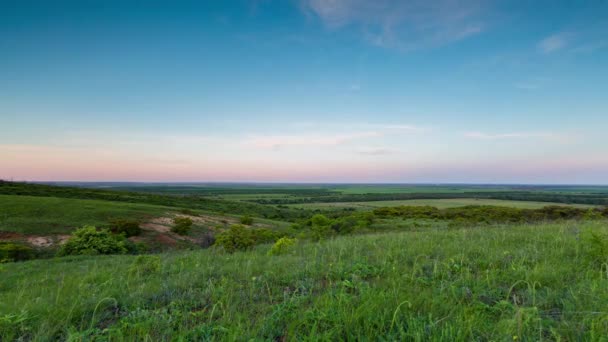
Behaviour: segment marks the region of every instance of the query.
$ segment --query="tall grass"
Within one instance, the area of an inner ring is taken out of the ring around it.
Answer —
[[[132,256],[73,257],[0,265],[0,340],[26,339],[121,340],[304,340],[550,340],[600,340],[608,335],[608,275],[606,269],[607,256],[597,247],[597,236],[608,235],[608,224],[599,222],[548,224],[422,231],[345,237],[319,243],[302,243],[292,253],[278,256],[266,255],[270,246],[259,246],[253,251],[229,254],[214,250],[161,254],[160,269],[156,264],[146,272],[133,272],[132,264],[142,265],[146,261]]]

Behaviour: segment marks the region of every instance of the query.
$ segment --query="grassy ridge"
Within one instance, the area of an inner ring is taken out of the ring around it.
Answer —
[[[121,219],[142,220],[155,216],[161,216],[176,208],[136,203],[126,203],[95,200],[72,199],[48,197],[18,196],[0,195],[0,231],[7,231],[28,234],[65,234],[71,232],[74,228],[86,225],[94,225],[100,227],[106,227],[112,220]]]
[[[509,226],[480,229],[436,230],[346,237],[319,243],[300,244],[293,253],[281,256],[267,256],[268,246],[259,246],[255,250],[231,255],[212,250],[161,255],[160,268],[141,274],[128,271],[136,257],[124,256],[64,258],[2,265],[0,280],[0,329],[2,340],[24,339],[90,339],[96,336],[121,340],[217,339],[222,340],[266,339],[399,340],[534,340],[544,339],[597,340],[608,335],[608,281],[605,269],[606,255],[596,250],[591,233],[608,234],[606,222],[566,222],[560,224]]]
[[[284,208],[278,208],[271,206],[266,206],[255,203],[237,202],[206,198],[198,196],[172,195],[163,195],[151,193],[145,193],[69,187],[9,182],[0,180],[0,194],[7,195],[36,196],[66,198],[90,199],[130,203],[149,204],[154,205],[181,208],[185,208],[240,215],[248,215],[267,218],[285,220],[292,220],[309,216],[307,211]]]

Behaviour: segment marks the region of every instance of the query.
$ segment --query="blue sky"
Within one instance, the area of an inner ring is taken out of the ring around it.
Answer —
[[[608,143],[605,137],[608,121],[608,1],[512,1],[333,0],[249,1],[2,1],[0,9],[0,179],[53,180],[379,182],[569,183],[608,184]]]

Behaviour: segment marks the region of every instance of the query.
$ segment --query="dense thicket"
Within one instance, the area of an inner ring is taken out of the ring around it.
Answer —
[[[500,192],[474,192],[452,193],[381,193],[359,194],[334,194],[311,198],[304,197],[290,198],[253,199],[247,201],[262,204],[272,204],[276,205],[312,203],[358,202],[377,201],[403,200],[426,199],[450,199],[465,198],[488,199],[547,202],[570,204],[579,204],[608,205],[608,193],[574,193],[574,194],[542,192],[514,191],[502,191]]]
[[[435,219],[456,221],[470,223],[516,223],[563,220],[590,218],[588,219],[608,218],[608,208],[602,208],[588,209],[572,207],[558,206],[549,206],[538,209],[525,209],[508,207],[488,206],[468,206],[443,209],[439,209],[429,206],[399,206],[395,207],[378,208],[373,211],[374,215],[381,217],[398,217],[406,219]]]

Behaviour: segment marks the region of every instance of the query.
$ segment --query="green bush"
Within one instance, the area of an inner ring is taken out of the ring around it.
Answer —
[[[224,248],[227,252],[232,253],[239,250],[246,250],[250,248],[255,245],[256,241],[253,231],[241,225],[232,225],[230,229],[217,235],[216,239],[215,244]]]
[[[174,225],[171,229],[171,231],[177,234],[182,235],[186,235],[190,232],[193,222],[190,218],[186,217],[175,217],[173,221]]]
[[[34,250],[27,246],[20,244],[13,243],[7,242],[0,242],[0,263],[3,262],[19,261],[28,260],[34,258]]]
[[[583,241],[585,245],[584,250],[590,262],[600,265],[605,268],[608,263],[608,234],[597,232],[586,232],[583,237],[584,237]]]
[[[338,219],[337,219],[332,222],[331,227],[337,234],[345,235],[354,232],[357,227],[359,223],[355,217],[350,216]]]
[[[192,216],[196,216],[197,214],[192,210],[187,208],[184,208],[179,210],[179,212],[182,214]]]
[[[134,220],[116,220],[112,222],[110,230],[113,233],[118,234],[122,234],[127,237],[137,236],[141,234],[141,230],[139,222]]]
[[[253,223],[253,219],[252,217],[247,215],[248,216],[245,216],[241,217],[240,222],[241,224],[246,225],[252,225]]]
[[[98,230],[93,226],[85,226],[76,230],[65,244],[61,248],[58,255],[85,255],[108,254],[124,254],[128,252],[127,241],[122,235],[115,235],[106,229]]]
[[[311,238],[316,241],[321,240],[327,238],[331,236],[336,232],[331,228],[332,220],[321,214],[316,214],[311,219]]]
[[[130,265],[129,270],[130,275],[138,276],[142,276],[154,274],[159,272],[161,268],[161,261],[160,257],[156,256],[144,255],[140,255],[135,258],[134,262]]]
[[[291,250],[297,241],[298,240],[286,237],[282,237],[274,243],[270,250],[269,249],[268,255],[277,255],[284,254],[290,250]]]

